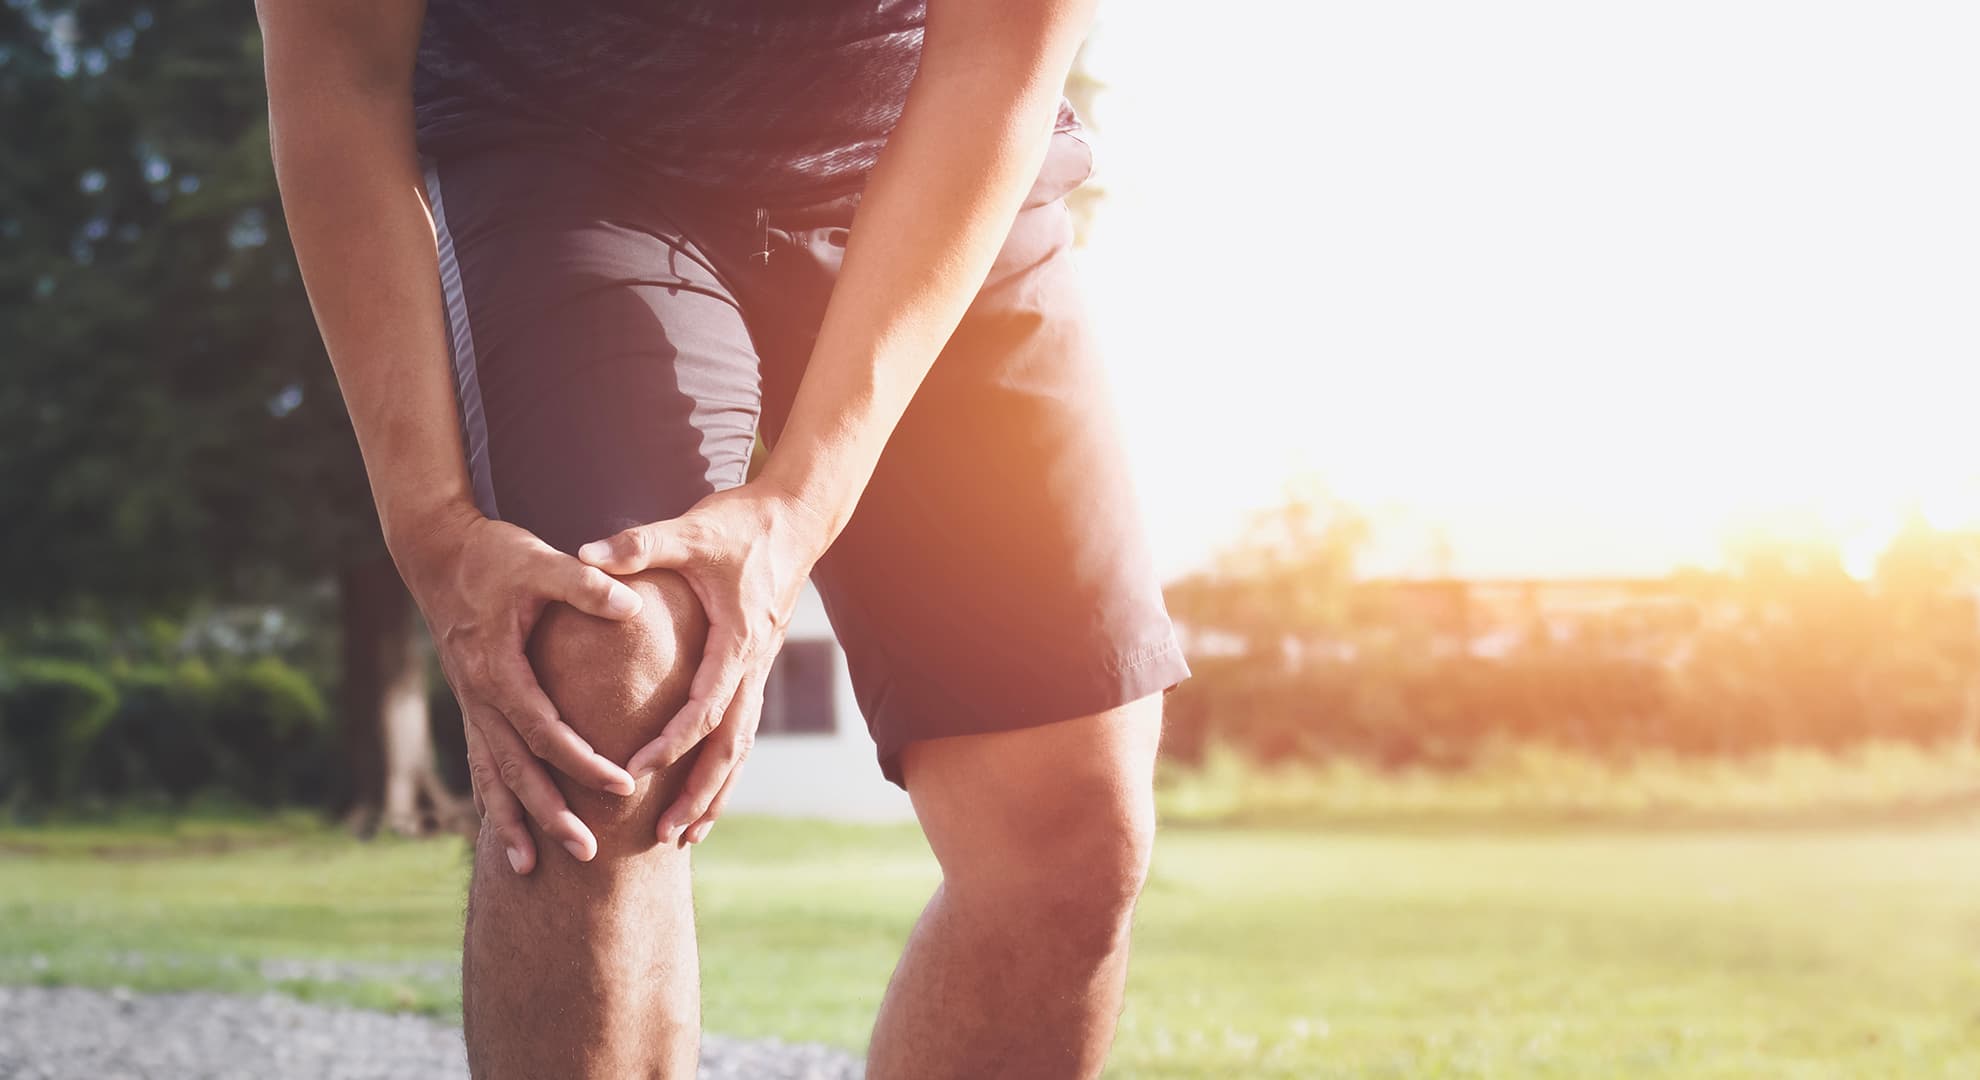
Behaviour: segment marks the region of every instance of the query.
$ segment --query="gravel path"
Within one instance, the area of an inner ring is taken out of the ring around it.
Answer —
[[[139,994],[71,988],[0,987],[0,1080],[460,1080],[468,1075],[459,1028],[426,1017],[311,1004],[272,994],[255,997],[204,993]],[[863,1075],[859,1061],[839,1050],[813,1045],[707,1037],[703,1044],[701,1080],[855,1080]]]

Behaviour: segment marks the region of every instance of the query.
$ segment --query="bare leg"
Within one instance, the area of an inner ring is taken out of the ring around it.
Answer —
[[[1152,779],[1160,726],[1158,694],[1097,716],[1025,730],[926,741],[909,746],[903,764],[917,813],[943,870],[943,882],[922,915],[890,983],[871,1041],[867,1074],[871,1080],[1048,1079],[1095,1077],[1104,1063],[1122,1003],[1132,909],[1145,878],[1154,830]]]
[[[465,1032],[472,1074],[481,1080],[548,1080],[552,1078],[692,1078],[697,1066],[699,1025],[698,971],[687,851],[659,846],[655,826],[689,762],[641,782],[634,795],[621,798],[588,791],[556,775],[571,808],[598,837],[598,855],[584,865],[537,831],[537,867],[528,878],[513,874],[493,830],[485,825],[478,839],[467,921],[463,981]],[[684,582],[670,571],[651,571],[630,580],[646,602],[641,614],[625,624],[594,618],[558,604],[545,613],[531,642],[531,660],[539,679],[564,718],[603,755],[623,763],[683,704],[706,629],[699,604]]]

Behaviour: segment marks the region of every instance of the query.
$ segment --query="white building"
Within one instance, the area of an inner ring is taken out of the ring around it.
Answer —
[[[833,634],[820,597],[808,584],[792,617],[783,646],[769,676],[758,737],[726,812],[859,821],[912,820],[912,808],[906,793],[881,776],[873,746],[856,703],[845,658]]]

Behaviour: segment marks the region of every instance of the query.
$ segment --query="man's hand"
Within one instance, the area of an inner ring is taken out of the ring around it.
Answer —
[[[710,621],[705,649],[690,689],[690,698],[654,740],[634,754],[627,767],[634,776],[669,767],[702,741],[709,743],[697,759],[678,798],[658,819],[658,839],[669,844],[697,843],[704,839],[723,807],[753,742],[761,711],[763,687],[807,575],[830,542],[831,532],[824,518],[782,490],[760,480],[704,498],[679,518],[633,528],[583,546],[577,554],[598,571],[624,576],[657,567],[675,570],[690,584]]]
[[[639,612],[642,601],[635,591],[605,573],[557,551],[524,529],[467,511],[424,533],[403,558],[406,579],[427,621],[446,677],[462,706],[476,808],[493,823],[516,873],[529,874],[536,856],[524,813],[582,862],[597,854],[596,839],[569,808],[545,767],[546,762],[581,783],[608,793],[630,795],[635,787],[630,773],[598,753],[562,719],[538,682],[524,654],[529,635],[546,604],[558,600],[596,616],[620,621]]]

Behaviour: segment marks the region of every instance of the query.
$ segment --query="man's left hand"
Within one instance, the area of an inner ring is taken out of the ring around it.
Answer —
[[[582,561],[618,576],[661,567],[679,572],[697,596],[710,623],[706,645],[691,686],[689,699],[654,740],[633,755],[626,768],[635,778],[674,765],[698,744],[706,743],[675,802],[659,817],[658,834],[663,843],[684,844],[702,841],[722,809],[753,743],[760,718],[765,681],[809,571],[831,541],[825,518],[790,495],[759,480],[707,496],[678,518],[635,527],[583,546],[577,554]]]

